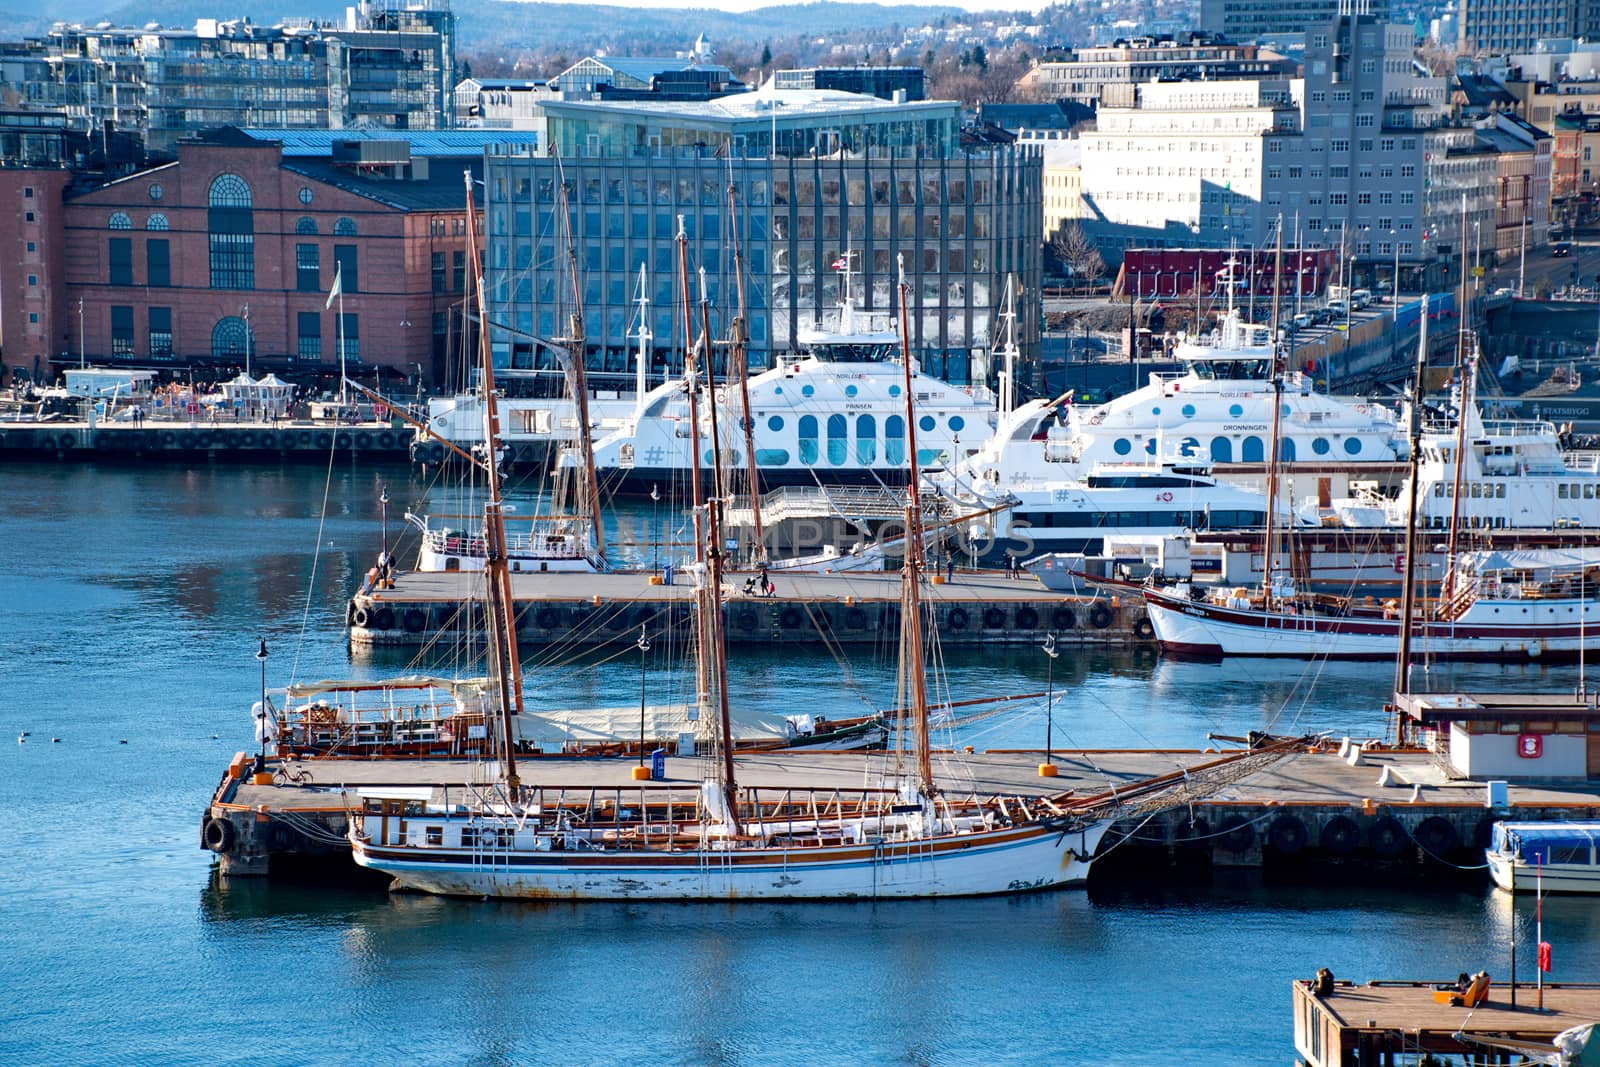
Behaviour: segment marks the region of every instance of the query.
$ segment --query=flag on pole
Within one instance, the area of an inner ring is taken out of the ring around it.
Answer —
[[[832,263],[831,268],[836,271],[843,271],[848,269],[848,255],[842,255]]]
[[[325,310],[329,309],[333,304],[342,294],[342,263],[336,266],[336,275],[327,297],[325,304]]]

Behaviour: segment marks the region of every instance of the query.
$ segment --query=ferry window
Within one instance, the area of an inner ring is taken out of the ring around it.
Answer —
[[[858,465],[869,466],[876,462],[877,435],[875,418],[869,414],[857,417],[856,430],[856,457]]]
[[[1315,454],[1320,456],[1329,454],[1330,446],[1328,439],[1319,436],[1312,439],[1312,449]]]
[[[936,426],[936,420],[931,416],[922,416],[919,420],[919,428],[926,432],[930,432],[934,430]]]
[[[1243,413],[1242,405],[1236,403],[1231,405],[1230,404],[1229,413],[1231,417],[1242,417]]]
[[[848,397],[853,397],[857,396],[859,391],[858,387],[852,384],[845,387],[845,395]]]
[[[1233,454],[1232,441],[1226,437],[1219,436],[1212,439],[1210,450],[1210,454],[1212,462],[1231,462]]]
[[[1114,451],[1119,455],[1126,456],[1132,451],[1132,443],[1126,438],[1117,438],[1113,445]]]
[[[885,460],[889,465],[898,466],[905,463],[906,459],[904,438],[906,433],[902,416],[889,416],[885,423]]]
[[[814,395],[815,391],[814,386],[808,384],[801,387],[801,392],[803,396],[810,397]]]
[[[837,414],[829,416],[827,425],[828,439],[828,463],[837,466],[842,465],[847,461],[848,429],[847,421],[844,415]]]
[[[768,428],[773,432],[778,432],[782,430],[784,426],[784,419],[780,416],[771,416],[768,420]]]
[[[1181,410],[1184,417],[1194,417],[1197,412],[1193,404],[1184,404]]]
[[[1436,483],[1433,488],[1433,497],[1440,498],[1444,496],[1444,487],[1443,483]]]
[[[436,826],[430,826],[426,828],[425,834],[426,844],[430,846],[442,846],[442,827]]]
[[[815,416],[807,415],[801,417],[798,424],[799,456],[802,465],[814,465],[818,460],[818,424]]]
[[[949,420],[948,424],[950,429],[954,432],[960,432],[964,427],[964,419],[959,416],[952,416]]]
[[[1296,459],[1296,447],[1294,439],[1286,437],[1280,440],[1278,461],[1283,462],[1294,462]]]
[[[1241,449],[1243,462],[1264,462],[1265,452],[1263,443],[1259,437],[1252,435],[1244,438]]]
[[[1356,437],[1347,437],[1343,443],[1344,451],[1351,456],[1359,455],[1362,450],[1362,444],[1360,439]]]
[[[898,398],[902,393],[902,388],[898,385],[890,385],[888,389],[888,396]]]
[[[1558,483],[1557,491],[1558,499],[1569,499],[1569,486],[1565,483]]]
[[[1585,484],[1583,488],[1584,490],[1584,499],[1594,499],[1595,486],[1591,484]]]
[[[772,467],[780,467],[788,465],[790,454],[787,450],[779,449],[757,449],[755,453],[758,465]]]

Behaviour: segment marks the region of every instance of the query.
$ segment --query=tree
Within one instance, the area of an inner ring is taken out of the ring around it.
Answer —
[[[773,57],[770,47],[770,41],[763,46],[760,58],[759,65],[764,69],[770,66]]]
[[[1079,222],[1073,220],[1056,232],[1051,241],[1051,247],[1060,262],[1068,267],[1075,279],[1091,280],[1104,272],[1106,265],[1096,245],[1087,235]]]

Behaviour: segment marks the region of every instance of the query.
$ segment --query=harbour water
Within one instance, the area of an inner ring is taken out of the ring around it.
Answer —
[[[1328,965],[1340,977],[1446,978],[1482,967],[1503,978],[1514,927],[1529,978],[1534,911],[1472,880],[1427,880],[1402,888],[1267,884],[1220,875],[1206,886],[1091,885],[1088,891],[1011,899],[880,905],[530,905],[391,897],[372,891],[215,880],[198,840],[200,810],[232,753],[252,746],[249,708],[260,688],[255,639],[268,640],[267,684],[405,670],[411,655],[396,651],[353,662],[343,636],[343,604],[380,548],[377,496],[389,486],[391,538],[418,487],[403,468],[227,467],[38,465],[0,471],[0,613],[9,645],[0,665],[0,951],[0,1063],[274,1063],[297,1062],[785,1064],[1285,1064],[1293,1061],[1287,981]],[[1370,664],[1187,663],[1067,650],[1054,665],[1056,743],[1077,748],[1204,746],[1206,731],[1291,730],[1381,735],[1389,670]],[[850,712],[893,702],[892,648],[841,664],[825,656],[734,654],[734,699],[764,709]],[[539,656],[529,675],[530,695],[545,708],[637,700],[638,656],[600,663]],[[951,699],[1045,689],[1046,657],[1018,649],[946,655],[941,665]],[[1544,936],[1556,946],[1554,980],[1600,980],[1596,911],[1583,899],[1546,901]],[[1042,745],[1045,709],[1040,702],[962,727],[946,741],[1000,749]],[[1571,688],[1575,668],[1464,666],[1435,669],[1436,686]],[[684,670],[666,648],[653,650],[645,678],[656,700],[681,697]],[[622,521],[651,528],[648,503]]]

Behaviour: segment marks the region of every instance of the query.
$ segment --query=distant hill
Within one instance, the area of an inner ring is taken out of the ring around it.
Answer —
[[[660,49],[658,42],[672,41],[676,48],[686,48],[702,32],[717,45],[758,42],[808,35],[832,35],[920,24],[945,17],[972,18],[959,7],[887,6],[869,3],[823,2],[785,5],[737,14],[704,8],[665,9],[506,0],[455,0],[462,51],[474,51],[486,48],[562,47],[576,56],[598,52],[642,54]],[[191,26],[200,18],[244,18],[269,26],[287,17],[333,20],[341,18],[346,5],[342,0],[317,0],[289,5],[277,0],[139,0],[135,2],[43,0],[38,13],[0,12],[0,36],[11,39],[40,32],[58,18],[89,24],[104,21],[137,27],[153,22],[166,26]]]

